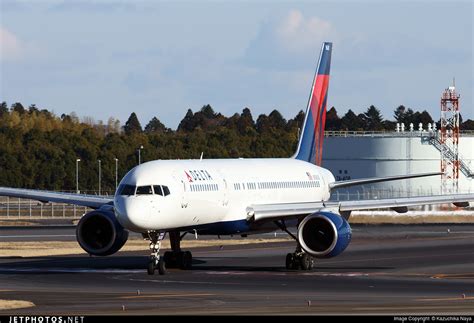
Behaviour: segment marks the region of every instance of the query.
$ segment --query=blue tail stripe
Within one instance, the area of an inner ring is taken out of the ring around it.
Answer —
[[[301,146],[299,148],[298,154],[296,155],[296,159],[309,161],[314,159],[314,149],[313,149],[315,142],[315,131],[314,126],[306,126],[303,131],[302,138],[312,138],[312,140],[305,140],[301,142]],[[314,125],[313,115],[310,110],[305,124]]]
[[[325,42],[323,45],[323,54],[321,57],[320,65],[319,65],[317,73],[319,75],[329,75],[330,73],[331,53],[330,55],[332,43]],[[324,50],[328,47],[326,46],[329,46],[329,50]],[[326,52],[330,52],[327,55]]]

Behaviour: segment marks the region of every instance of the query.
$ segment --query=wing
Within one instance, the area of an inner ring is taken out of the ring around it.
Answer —
[[[421,173],[417,174],[401,175],[382,177],[366,178],[340,181],[329,183],[330,190],[345,187],[360,185],[374,183],[384,182],[397,180],[417,178],[424,177],[441,175],[444,173],[438,172],[432,172],[430,173]]]
[[[36,200],[43,202],[53,202],[70,204],[89,207],[95,209],[99,208],[104,205],[113,203],[113,197],[100,196],[69,193],[54,192],[48,191],[26,189],[8,188],[4,187],[0,187],[0,196],[16,197],[21,198]]]
[[[435,204],[447,204],[451,203],[459,207],[467,207],[474,202],[474,194],[455,194],[451,195],[428,196],[416,197],[396,198],[388,199],[366,200],[344,201],[330,201],[322,202],[300,203],[269,204],[257,205],[252,205],[247,208],[247,221],[256,221],[275,220],[296,217],[313,213],[325,209],[337,209],[342,216],[349,218],[351,211],[358,210],[381,209],[386,208],[394,210],[400,213],[408,212],[408,207]]]
[[[325,203],[323,202],[313,202],[309,203],[308,202],[304,203],[292,203],[270,204],[252,205],[247,208],[247,221],[258,221],[275,219],[296,217],[298,216],[310,214],[326,208]]]

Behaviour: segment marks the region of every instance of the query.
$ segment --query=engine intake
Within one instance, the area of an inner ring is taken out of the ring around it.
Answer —
[[[351,240],[351,229],[349,224],[344,218],[337,214],[329,212],[319,212],[308,216],[303,219],[298,228],[298,240],[304,250],[305,251],[315,257],[320,258],[328,258],[336,256],[343,252],[347,247]]]
[[[126,242],[128,238],[128,231],[121,226],[116,219],[112,208],[102,208],[85,214],[80,220],[76,228],[76,234],[77,240],[80,245],[87,253],[98,256],[106,256],[117,252]]]

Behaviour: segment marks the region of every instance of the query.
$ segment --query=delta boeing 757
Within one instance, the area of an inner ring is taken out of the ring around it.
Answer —
[[[242,235],[279,230],[287,232],[296,242],[296,251],[286,256],[286,269],[310,270],[314,264],[314,258],[325,258],[334,257],[342,253],[350,243],[352,232],[348,221],[352,210],[389,208],[399,212],[406,212],[409,206],[452,203],[457,206],[466,207],[474,200],[474,194],[468,194],[353,201],[329,201],[332,190],[342,187],[386,181],[440,175],[436,173],[415,174],[377,178],[336,181],[332,173],[321,166],[332,44],[327,42],[322,47],[311,90],[304,123],[296,153],[292,158],[276,158],[192,160],[157,160],[144,163],[133,168],[122,179],[114,197],[96,196],[0,187],[0,195],[86,206],[94,210],[82,216],[77,226],[76,233],[79,244],[89,255],[106,256],[116,253],[126,243],[129,231],[140,232],[149,243],[151,252],[147,274],[164,274],[167,267],[191,268],[192,262],[192,253],[180,249],[180,242],[184,235],[189,232],[205,235]],[[168,232],[172,249],[160,257],[160,245]],[[288,227],[297,227],[296,236],[289,231]]]

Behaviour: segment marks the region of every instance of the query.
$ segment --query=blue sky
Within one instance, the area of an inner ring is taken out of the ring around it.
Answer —
[[[106,122],[111,115],[124,123],[132,111],[136,112],[143,126],[155,115],[170,128],[176,128],[188,109],[199,110],[204,104],[211,104],[215,110],[229,116],[249,106],[254,116],[277,109],[287,118],[293,118],[300,109],[305,109],[321,43],[326,40],[334,42],[328,104],[343,114],[350,108],[359,113],[372,104],[378,107],[386,118],[392,118],[393,111],[400,103],[417,110],[427,109],[435,119],[439,118],[439,101],[442,90],[450,85],[454,76],[461,96],[461,112],[465,118],[474,119],[473,92],[473,5],[471,1],[251,1],[187,1],[67,1],[53,0],[19,1],[1,0],[0,35],[0,100],[10,104],[17,101],[52,110],[57,114],[76,112],[80,117],[87,116]]]

